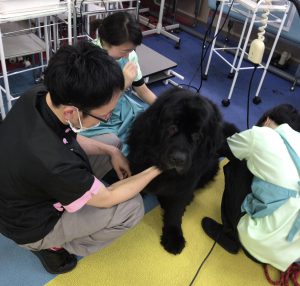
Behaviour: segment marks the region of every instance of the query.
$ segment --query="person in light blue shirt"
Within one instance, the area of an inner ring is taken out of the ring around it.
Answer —
[[[125,82],[125,90],[116,107],[113,111],[107,118],[107,122],[80,133],[83,135],[101,141],[104,134],[113,134],[117,135],[123,144],[122,151],[124,155],[128,154],[126,142],[127,134],[133,121],[139,113],[145,110],[146,106],[143,102],[149,105],[155,101],[156,97],[152,91],[145,85],[138,61],[138,57],[135,51],[136,47],[142,43],[142,33],[140,29],[139,24],[131,14],[124,12],[118,12],[110,15],[102,20],[97,20],[95,23],[97,30],[98,37],[94,42],[94,44],[106,50],[110,56],[114,58],[119,64],[123,71]],[[133,89],[142,102],[139,103],[137,99],[133,99]]]
[[[212,238],[227,251],[233,254],[237,253],[241,245],[249,257],[262,263],[269,264],[282,271],[286,271],[291,264],[300,260],[300,175],[300,112],[289,104],[280,105],[265,113],[256,126],[248,130],[235,134],[228,138],[224,154],[231,160],[224,168],[225,180],[225,188],[221,204],[222,225],[207,216],[202,221],[202,227],[207,235]]]

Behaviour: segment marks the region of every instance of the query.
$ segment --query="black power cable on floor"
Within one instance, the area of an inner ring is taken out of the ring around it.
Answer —
[[[254,75],[257,69],[258,65],[256,64],[255,63],[254,67],[250,80],[248,89],[247,104],[247,129],[249,129],[249,112],[250,106],[249,108],[250,96],[251,92],[252,80],[253,82]]]
[[[219,5],[220,5],[220,1],[217,1],[216,4],[216,9],[215,9],[213,14],[209,25],[208,28],[207,28],[202,42],[201,53],[200,59],[200,63],[198,67],[192,77],[188,85],[189,87],[193,87],[196,91],[197,93],[198,91],[197,87],[191,86],[191,84],[199,70],[202,66],[203,58],[203,52],[205,48],[205,45],[208,34],[211,32],[211,29],[213,25],[213,23],[217,13]]]
[[[203,80],[203,63],[209,49],[209,48],[213,42],[222,31],[229,16],[231,10],[234,3],[234,0],[232,0],[232,1],[227,12],[223,23],[221,27],[218,31],[214,36],[205,49],[205,53],[204,51],[205,43],[205,38],[203,41],[202,49],[201,53],[200,66],[200,84],[197,90],[197,92],[198,94],[202,86]],[[216,10],[214,11],[217,11],[219,4],[220,6],[220,1],[217,1],[216,6]]]
[[[219,4],[220,6],[220,1],[216,1],[216,9],[215,9],[208,27],[206,30],[202,43],[201,53],[200,58],[200,63],[190,80],[188,84],[181,84],[178,86],[187,86],[187,89],[193,88],[196,92],[195,93],[196,95],[198,92],[198,88],[194,86],[191,85],[195,77],[199,70],[202,66],[203,58],[203,50],[205,49],[205,45],[207,37],[211,30],[216,14],[218,10]],[[201,76],[202,78],[202,74],[201,72]]]
[[[193,286],[192,285],[197,277],[202,267],[212,252],[217,242],[215,241],[217,240],[215,240],[210,250],[200,265],[197,270],[192,280],[189,285],[189,286]]]
[[[189,285],[189,286],[193,286],[192,285],[197,277],[202,267],[206,261],[209,257],[213,250],[216,244],[219,239],[219,238],[222,233],[222,229],[217,235],[216,239],[215,239],[213,244],[211,248],[208,253],[204,259],[201,263],[196,272],[192,280]]]
[[[202,86],[203,80],[203,62],[207,54],[208,50],[212,43],[219,34],[221,33],[228,18],[234,2],[234,0],[231,3],[227,13],[226,14],[224,21],[221,27],[211,40],[205,48],[205,46],[208,35],[211,31],[218,9],[219,6],[221,2],[220,0],[216,1],[216,8],[214,11],[212,18],[208,27],[206,31],[202,42],[202,46],[200,59],[200,63],[192,77],[188,84],[181,84],[178,86],[187,86],[187,90],[191,88],[196,90],[195,94],[198,94]],[[200,68],[200,84],[198,88],[194,86],[191,85],[191,84],[199,70]]]

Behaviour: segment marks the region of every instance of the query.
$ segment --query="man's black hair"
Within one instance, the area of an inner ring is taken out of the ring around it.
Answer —
[[[272,120],[278,125],[285,123],[287,123],[290,127],[299,132],[300,132],[300,116],[299,112],[296,108],[289,104],[281,104],[265,112],[261,118],[260,118],[256,124],[258,126],[263,126],[263,124],[268,117]]]
[[[102,40],[111,45],[116,46],[129,42],[137,46],[141,44],[143,36],[138,22],[132,15],[126,12],[117,12],[108,16],[102,20],[96,20],[93,25],[97,28],[98,32],[98,37]]]
[[[115,91],[124,90],[124,79],[122,71],[120,67],[114,59],[109,56],[104,50],[91,43],[86,42],[82,42],[73,46],[68,45],[60,48],[53,56],[50,60],[47,68],[45,72],[45,78],[44,82],[46,87],[50,93],[51,99],[54,105],[72,105],[84,110],[88,110],[99,107],[109,102],[112,98]]]

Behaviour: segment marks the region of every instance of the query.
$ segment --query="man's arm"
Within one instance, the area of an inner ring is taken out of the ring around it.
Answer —
[[[131,176],[131,172],[129,166],[128,160],[127,159],[121,152],[117,147],[97,141],[93,139],[85,137],[81,135],[77,135],[77,140],[82,149],[84,150],[87,155],[106,155],[110,157],[111,159],[111,163],[118,176],[119,179],[122,179]]]
[[[150,167],[142,172],[118,182],[115,183],[107,188],[105,187],[101,187],[96,195],[93,196],[86,204],[97,207],[108,208],[128,200],[132,198],[142,191],[146,186],[150,182],[157,176],[162,172],[156,167]]]
[[[229,137],[235,134],[235,133],[239,133],[240,131],[234,124],[224,121],[222,127],[223,136],[223,140],[221,145],[217,152],[218,153],[218,157],[225,157],[229,159],[230,160],[236,159],[231,150],[228,144],[227,139]]]
[[[85,152],[88,155],[106,155],[111,156],[112,153],[115,152],[116,147],[111,145],[100,142],[95,140],[78,134],[77,137],[77,141],[81,147]]]

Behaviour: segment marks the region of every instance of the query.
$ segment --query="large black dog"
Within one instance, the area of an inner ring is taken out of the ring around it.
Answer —
[[[186,206],[192,201],[194,190],[203,186],[213,179],[219,168],[217,151],[223,141],[222,118],[218,109],[210,100],[201,96],[193,95],[190,91],[178,88],[172,88],[159,96],[155,103],[151,106],[134,121],[128,140],[130,152],[128,157],[131,169],[134,174],[154,165],[159,167],[164,172],[149,184],[145,190],[156,195],[164,212],[161,243],[168,252],[175,254],[179,254],[186,245],[181,226],[182,219]]]

